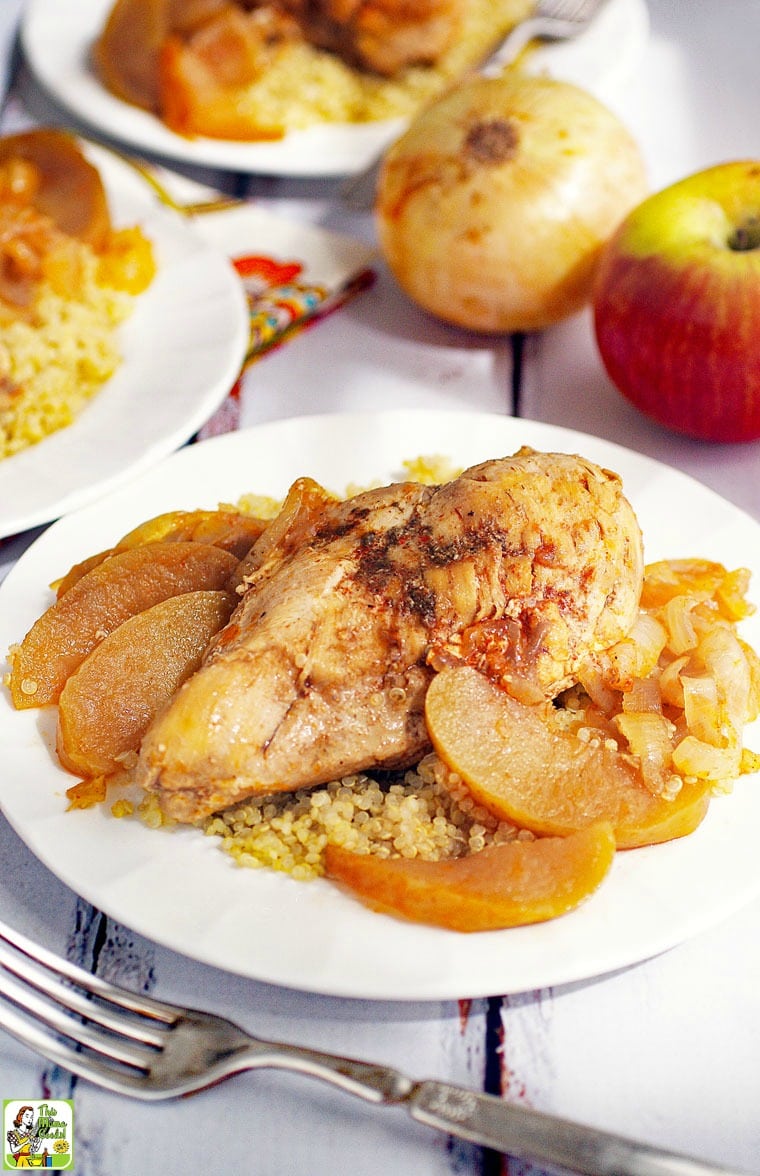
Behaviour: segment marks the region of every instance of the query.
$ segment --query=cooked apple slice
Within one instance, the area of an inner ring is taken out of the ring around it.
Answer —
[[[687,835],[698,826],[709,809],[710,782],[685,783],[673,801],[654,796],[644,784],[637,767],[618,752],[602,745],[588,743],[553,724],[551,704],[527,705],[520,703],[473,668],[464,665],[443,669],[432,681],[426,697],[426,718],[430,737],[439,756],[465,783],[477,801],[499,817],[538,834],[565,835],[599,821],[610,821],[619,849],[665,841]]]
[[[109,557],[117,552],[117,548],[109,548],[96,553],[73,565],[63,577],[52,582],[50,586],[59,598],[85,575],[101,564]]]
[[[51,128],[40,128],[0,138],[0,165],[14,159],[24,160],[33,165],[38,174],[38,187],[32,202],[39,211],[49,216],[62,231],[88,243],[97,250],[104,246],[110,234],[111,224],[106,193],[98,170],[86,159],[74,137],[64,131]]]
[[[212,545],[189,542],[147,544],[115,555],[88,572],[38,619],[11,656],[10,690],[17,709],[41,706],[56,702],[66,681],[96,645],[128,618],[165,599],[188,591],[233,589],[239,562],[232,554]]]
[[[93,64],[103,84],[118,97],[147,110],[158,112],[158,57],[162,42],[170,26],[168,0],[116,0],[92,49]]]
[[[138,750],[143,734],[160,707],[199,666],[206,647],[229,618],[238,598],[233,594],[215,591],[198,591],[173,596],[129,618],[99,643],[67,680],[59,699],[57,750],[62,766],[84,776],[108,775],[125,766],[125,757]]]
[[[221,547],[242,560],[268,524],[267,520],[235,511],[222,509],[214,510],[199,509],[192,511],[171,511],[146,520],[121,538],[113,547],[97,553],[74,565],[55,585],[59,598],[87,572],[116,553],[148,543],[189,541],[206,543]]]
[[[144,522],[124,536],[117,545],[118,550],[161,540],[199,542],[221,547],[240,559],[246,554],[268,525],[268,521],[239,511],[220,508],[215,510],[199,509],[188,511],[171,511]]]
[[[186,41],[178,36],[170,36],[162,44],[158,60],[158,77],[159,103],[163,119],[172,130],[181,135],[193,136],[198,135],[244,141],[281,139],[284,133],[281,124],[267,124],[267,109],[253,114],[245,107],[245,90],[272,61],[278,41],[257,35],[257,27],[239,10],[229,8]]]
[[[414,921],[462,932],[494,930],[547,921],[574,909],[598,887],[610,869],[617,848],[611,825],[603,821],[566,837],[552,837],[494,845],[470,856],[437,862],[356,854],[335,845],[327,845],[325,859],[327,876],[343,883],[370,908]]]

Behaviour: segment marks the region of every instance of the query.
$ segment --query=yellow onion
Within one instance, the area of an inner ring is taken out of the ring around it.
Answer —
[[[423,112],[387,153],[379,181],[376,220],[381,249],[399,284],[412,299],[442,319],[481,332],[529,331],[545,327],[580,309],[589,300],[600,249],[626,214],[647,194],[645,168],[637,144],[619,118],[591,94],[568,83],[509,70],[497,78],[476,78],[454,89]]]
[[[682,782],[673,774],[672,761],[671,726],[662,714],[650,712],[627,712],[616,715],[615,724],[627,741],[630,752],[639,758],[642,780],[654,795],[666,795],[672,798],[680,789]]]
[[[668,635],[664,627],[656,618],[641,610],[628,636],[612,646],[599,657],[605,672],[606,680],[613,689],[625,691],[631,690],[634,679],[644,678],[653,671],[667,642]]]
[[[668,647],[674,654],[679,655],[694,649],[698,640],[691,613],[698,600],[690,596],[673,596],[661,610],[661,615],[668,631]]]
[[[687,735],[676,747],[673,752],[673,765],[682,777],[694,777],[722,783],[735,779],[741,773],[742,753],[741,745],[736,743],[729,747],[719,748],[698,739],[692,735]]]
[[[721,709],[719,705],[717,684],[714,678],[708,675],[693,676],[685,674],[682,678],[684,698],[684,713],[688,731],[698,739],[717,747],[724,747],[726,742],[721,730]]]

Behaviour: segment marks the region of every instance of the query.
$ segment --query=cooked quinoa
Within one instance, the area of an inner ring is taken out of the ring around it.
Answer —
[[[408,66],[391,78],[356,69],[336,55],[301,41],[286,44],[275,59],[255,82],[251,83],[240,96],[240,112],[249,114],[254,124],[263,122],[292,131],[320,123],[356,123],[410,116],[426,101],[438,94],[449,81],[460,75],[486,52],[496,39],[529,13],[533,5],[527,0],[471,0],[463,9],[461,31],[434,66]]]
[[[99,284],[97,278],[98,260],[88,247],[80,244],[82,281],[64,296],[47,284],[40,290],[31,320],[16,318],[3,323],[0,335],[0,459],[13,455],[73,422],[87,403],[113,374],[121,361],[115,328],[129,315],[134,300],[130,294]]]
[[[248,800],[208,819],[204,825],[205,834],[221,838],[221,847],[243,867],[272,867],[304,881],[324,874],[324,849],[330,843],[358,853],[439,861],[477,852],[489,845],[532,836],[507,822],[500,821],[475,803],[469,793],[432,753],[415,768],[385,780],[361,773],[318,787],[294,793]]]
[[[151,284],[157,270],[152,245],[139,227],[110,228],[97,249],[85,240],[70,236],[47,216],[34,208],[28,191],[15,191],[12,185],[14,168],[20,162],[11,158],[0,171],[0,270],[3,280],[0,292],[0,460],[18,453],[73,422],[88,402],[114,373],[121,361],[117,328],[131,312],[135,298]],[[33,166],[25,174],[34,175]]]

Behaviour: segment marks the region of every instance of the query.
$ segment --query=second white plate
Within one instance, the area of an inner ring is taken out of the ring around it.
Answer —
[[[277,142],[237,142],[199,137],[192,139],[176,135],[157,118],[112,96],[98,81],[89,63],[90,48],[113,5],[113,0],[69,0],[64,4],[50,4],[49,0],[29,0],[21,27],[24,50],[35,75],[52,96],[88,125],[133,148],[197,166],[225,168],[236,172],[298,176],[339,176],[361,170],[403,130],[403,119],[357,125],[329,124],[291,133]],[[544,47],[532,58],[530,67],[579,84],[603,97],[632,70],[648,34],[648,13],[644,0],[609,0],[589,30],[574,41]]]
[[[461,935],[372,913],[325,880],[303,883],[269,870],[243,870],[197,830],[151,831],[135,819],[114,819],[106,807],[67,813],[64,791],[73,781],[54,758],[55,709],[16,712],[4,689],[0,693],[0,745],[3,749],[0,807],[31,851],[67,885],[110,915],[152,939],[205,963],[256,979],[330,995],[391,1000],[434,1000],[525,991],[587,978],[643,960],[715,924],[760,893],[756,830],[760,822],[758,778],[743,777],[732,795],[715,799],[702,826],[692,836],[660,846],[619,853],[602,887],[577,910],[552,922],[500,932]],[[280,421],[185,448],[125,488],[50,527],[19,561],[0,588],[0,650],[21,639],[52,599],[47,585],[75,561],[106,546],[143,519],[167,509],[217,505],[254,490],[281,496],[295,477],[309,474],[338,492],[348,483],[402,477],[401,460],[419,454],[448,454],[461,465],[511,453],[524,443],[538,449],[580,453],[620,473],[643,528],[647,558],[701,556],[750,567],[760,585],[760,526],[735,507],[681,473],[602,440],[558,428],[484,413],[395,412],[372,415],[337,415]],[[760,649],[760,619],[756,616],[742,626],[745,638]]]
[[[100,172],[107,191],[113,222],[118,225],[139,224],[154,246],[158,270],[151,287],[136,299],[131,317],[118,329],[122,364],[72,424],[0,463],[0,538],[55,519],[80,506],[150,466],[189,439],[221,403],[239,375],[248,344],[249,316],[243,287],[229,260],[204,240],[181,217],[159,206],[142,177],[114,154],[90,145],[85,150]]]

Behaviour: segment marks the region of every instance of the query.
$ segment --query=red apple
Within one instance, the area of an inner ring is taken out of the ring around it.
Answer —
[[[676,431],[710,441],[748,441],[760,437],[760,159],[719,164],[688,177],[645,199],[626,217],[603,250],[593,296],[595,330],[599,350],[609,376],[622,394],[643,412]]]

